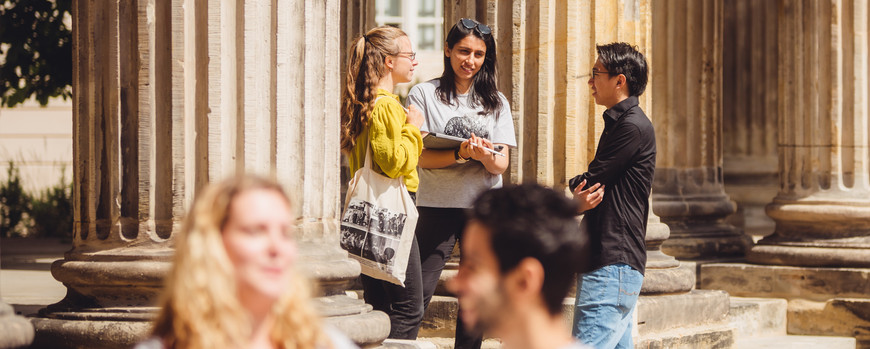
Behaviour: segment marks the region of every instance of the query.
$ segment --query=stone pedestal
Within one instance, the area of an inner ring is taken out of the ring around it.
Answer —
[[[710,265],[702,267],[703,287],[727,289],[731,294],[785,298],[789,300],[789,332],[797,334],[842,335],[857,337],[859,348],[870,348],[870,285],[866,283],[870,269],[870,125],[870,104],[868,61],[868,20],[870,9],[865,1],[848,1],[825,3],[780,0],[779,5],[779,84],[777,93],[779,122],[779,193],[767,207],[767,213],[776,223],[775,233],[761,240],[746,256],[755,265],[739,264]]]
[[[668,239],[670,232],[668,226],[661,222],[658,216],[651,212],[647,224],[646,239],[647,259],[643,285],[641,291],[641,295],[671,294],[688,292],[694,288],[696,280],[694,263],[682,263],[661,250],[661,244]]]
[[[723,69],[723,113],[724,173],[725,191],[737,204],[737,214],[731,216],[728,221],[744,231],[748,235],[759,238],[774,232],[774,222],[764,212],[764,207],[778,192],[777,127],[777,100],[774,91],[778,85],[777,24],[777,0],[737,0],[724,2]]]
[[[655,24],[652,67],[654,86],[649,92],[655,102],[651,114],[656,127],[658,149],[657,166],[653,189],[654,210],[671,229],[671,236],[662,246],[663,251],[678,258],[700,259],[742,255],[749,245],[749,241],[740,230],[724,221],[727,216],[735,212],[735,205],[724,192],[722,168],[722,0],[702,2],[682,1],[664,1],[655,5]]]
[[[37,347],[118,348],[132,345],[148,331],[164,275],[170,266],[174,234],[199,187],[237,173],[256,173],[277,178],[294,199],[299,216],[298,229],[301,268],[319,283],[318,308],[329,322],[361,345],[379,344],[390,333],[388,316],[343,293],[348,282],[359,275],[359,264],[348,259],[338,243],[339,193],[338,116],[339,110],[339,34],[343,24],[329,20],[340,18],[340,2],[277,1],[253,1],[242,3],[215,1],[99,4],[78,1],[73,8],[74,40],[74,248],[52,266],[52,275],[69,289],[65,299],[42,310],[34,321]]]

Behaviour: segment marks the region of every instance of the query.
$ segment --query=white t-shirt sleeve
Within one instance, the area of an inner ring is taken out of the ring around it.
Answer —
[[[516,147],[516,137],[514,128],[514,124],[509,103],[502,93],[498,93],[502,103],[501,110],[498,112],[496,124],[491,141],[498,144],[505,144],[512,147]]]
[[[429,122],[429,118],[427,116],[427,107],[426,102],[424,97],[424,93],[422,88],[423,84],[414,85],[409,92],[407,100],[408,102],[408,108],[410,108],[410,105],[415,105],[418,110],[423,114],[424,121],[420,129],[421,132],[430,132]]]

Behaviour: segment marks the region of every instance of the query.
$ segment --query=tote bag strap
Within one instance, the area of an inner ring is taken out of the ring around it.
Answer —
[[[366,168],[371,169],[372,167],[371,162],[373,158],[372,159],[371,150],[371,129],[369,125],[366,143],[367,148],[364,160],[364,168]],[[387,96],[379,96],[375,99],[374,103],[376,104],[381,98],[385,98]],[[407,108],[406,111],[407,113]]]

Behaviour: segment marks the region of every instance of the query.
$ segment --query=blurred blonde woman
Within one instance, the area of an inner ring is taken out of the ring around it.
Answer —
[[[295,215],[292,210],[292,202],[279,185],[271,180],[250,176],[242,176],[208,186],[196,199],[177,238],[174,264],[167,277],[160,310],[150,339],[138,345],[136,349],[167,348],[264,348],[333,349],[356,348],[345,336],[324,326],[311,305],[308,282],[295,271],[296,247],[294,236]]]

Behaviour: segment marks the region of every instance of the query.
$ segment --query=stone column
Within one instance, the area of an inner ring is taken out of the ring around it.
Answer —
[[[728,221],[743,229],[745,234],[759,238],[774,231],[774,222],[764,212],[764,207],[775,196],[778,189],[777,154],[777,100],[774,91],[777,86],[777,6],[775,0],[756,1],[746,0],[724,2],[723,69],[723,109],[724,173],[725,191],[737,204],[737,214],[732,215]]]
[[[870,348],[870,232],[870,107],[870,74],[868,32],[870,10],[866,1],[854,0],[815,2],[780,0],[778,4],[778,83],[777,95],[778,127],[779,192],[767,208],[767,213],[776,223],[775,232],[757,243],[746,256],[752,264],[721,264],[702,267],[703,287],[722,289],[739,296],[788,298],[788,332],[794,334],[855,336],[860,348]]]
[[[722,169],[722,0],[700,2],[684,0],[663,0],[655,2],[656,10],[652,70],[654,85],[651,91],[654,102],[652,112],[656,125],[658,149],[657,167],[653,189],[654,210],[671,229],[671,238],[662,245],[664,251],[678,258],[711,258],[742,255],[750,243],[740,230],[724,221],[727,216],[735,212],[735,206],[724,191]]]
[[[73,199],[74,217],[73,248],[52,265],[52,275],[69,289],[64,300],[40,310],[41,318],[34,319],[36,347],[106,347],[129,346],[147,331],[163,276],[170,266],[172,234],[196,186],[204,182],[195,174],[203,169],[203,162],[187,150],[202,141],[191,136],[195,126],[183,111],[193,106],[185,103],[184,86],[172,80],[183,78],[184,70],[171,64],[176,57],[170,40],[173,9],[167,1],[155,7],[155,23],[145,22],[145,4],[126,2],[109,5],[78,1],[73,7],[73,85],[74,90],[73,125]]]
[[[73,249],[51,267],[53,276],[69,288],[65,299],[40,311],[42,317],[33,321],[37,331],[35,345],[46,347],[122,347],[131,345],[148,330],[163,276],[170,266],[174,235],[198,188],[236,173],[257,173],[277,178],[296,199],[302,268],[320,283],[321,296],[316,302],[328,321],[362,345],[380,343],[390,332],[387,316],[344,294],[345,284],[359,274],[359,267],[338,247],[339,185],[338,173],[339,37],[342,26],[328,19],[340,17],[340,1],[267,1],[178,0],[158,2],[75,3],[73,13],[74,35],[74,195],[75,225]]]
[[[870,130],[868,85],[870,81],[868,70],[868,5],[863,1],[847,1],[828,3],[806,3],[781,0],[779,45],[780,57],[778,103],[780,133],[779,137],[780,191],[767,208],[767,214],[777,222],[774,234],[760,241],[748,256],[754,263],[806,266],[870,267],[870,166]]]

